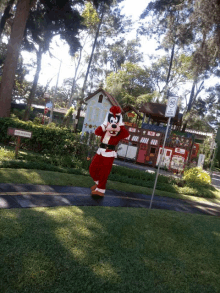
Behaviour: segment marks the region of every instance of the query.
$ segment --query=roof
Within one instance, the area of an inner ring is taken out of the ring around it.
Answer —
[[[141,104],[143,105],[139,108],[139,112],[145,113],[145,114],[149,116],[149,115],[156,120],[163,122],[167,122],[168,118],[169,117],[165,117],[165,114],[167,105],[165,104],[156,103],[152,103],[148,102],[149,103]],[[174,122],[178,123],[180,118],[181,121],[181,117],[179,117],[179,107],[177,107],[176,114],[175,118],[174,116],[173,118]]]
[[[14,108],[21,109],[21,110],[26,108],[26,104],[22,103],[18,104],[13,102],[11,104],[13,109]],[[68,109],[66,108],[54,108],[53,112],[56,113],[61,113],[65,115],[67,113]],[[36,109],[39,109],[44,110],[45,108],[45,106],[43,105],[39,105],[33,104],[30,106]],[[82,111],[81,109],[80,116],[81,117],[85,117],[85,111]],[[50,107],[49,109],[48,107],[49,111],[51,111]]]
[[[128,105],[122,109],[124,113],[131,111],[133,111],[142,119],[143,118],[141,114],[139,113],[137,109],[135,109],[132,105]]]
[[[116,99],[110,94],[106,91],[101,88],[100,88],[92,94],[91,94],[84,100],[87,101],[97,94],[97,93],[101,92],[106,96],[109,101],[113,106],[117,106],[121,108],[122,109],[120,105]]]

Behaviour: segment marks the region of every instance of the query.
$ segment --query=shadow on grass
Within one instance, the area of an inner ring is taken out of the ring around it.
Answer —
[[[182,193],[184,193],[190,195],[199,197],[208,198],[212,199],[217,198],[215,193],[218,191],[215,187],[210,184],[206,184],[192,183],[188,183],[188,186],[181,188]]]
[[[205,238],[199,234],[204,228],[199,226],[200,222],[195,219],[194,226],[189,225],[189,216],[186,216],[185,223],[181,223],[173,213],[170,218],[165,215],[163,224],[158,217],[146,217],[141,210],[141,216],[134,210],[129,213],[127,209],[93,208],[81,208],[75,207],[67,208],[54,208],[22,209],[1,211],[0,231],[1,238],[0,255],[1,259],[0,266],[0,284],[2,293],[38,292],[47,293],[52,292],[138,292],[217,292],[217,287],[220,283],[217,275],[218,265],[216,259],[219,255],[217,246],[220,242],[219,229],[214,229],[214,222],[210,224],[210,229],[205,230]],[[203,251],[204,255],[210,257],[208,263],[198,255]],[[201,262],[196,265],[195,261]],[[212,245],[207,245],[211,241]],[[153,233],[156,229],[157,233]]]
[[[106,278],[101,275],[101,267],[96,270],[100,270],[100,274],[94,273],[97,263],[102,263],[101,259],[96,259],[94,249],[90,249],[91,242],[96,241],[96,236],[84,225],[82,216],[83,212],[79,209],[75,207],[74,226],[67,225],[69,211],[62,208],[63,213],[52,213],[58,209],[23,210],[13,210],[8,211],[1,228],[1,261],[0,268],[1,292],[46,292],[104,292],[109,291],[113,288],[114,280],[117,275],[109,265],[109,274]],[[103,252],[99,250],[99,256],[104,255],[105,247],[103,247]],[[69,214],[71,220],[73,215]],[[97,224],[95,229],[99,230]],[[95,248],[93,244],[91,248]],[[91,222],[90,226],[92,230]]]

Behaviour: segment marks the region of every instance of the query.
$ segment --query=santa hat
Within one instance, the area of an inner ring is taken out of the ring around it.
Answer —
[[[108,121],[108,116],[109,114],[113,114],[114,116],[115,117],[117,116],[115,115],[120,116],[120,119],[118,124],[119,126],[123,126],[124,124],[122,120],[121,109],[120,107],[116,106],[112,106],[108,112],[107,113],[104,121],[103,124],[104,125],[106,126]]]

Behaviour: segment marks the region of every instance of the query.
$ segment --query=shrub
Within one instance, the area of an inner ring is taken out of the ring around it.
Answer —
[[[8,127],[23,129],[32,132],[32,138],[30,139],[22,138],[21,143],[21,149],[28,150],[44,154],[49,154],[53,156],[65,156],[72,155],[76,157],[81,160],[86,159],[88,155],[92,156],[96,152],[99,141],[97,138],[92,138],[90,145],[87,144],[88,138],[87,134],[82,137],[78,134],[72,133],[70,129],[64,128],[55,127],[55,125],[46,126],[44,125],[37,125],[30,121],[26,122],[20,120],[16,118],[0,118],[0,141],[6,145],[12,142],[15,142],[16,138],[12,136],[7,136],[7,131]]]
[[[15,153],[16,152],[7,150],[4,148],[0,147],[0,161],[11,160],[15,158]]]
[[[185,180],[187,184],[188,183],[192,185],[194,183],[206,184],[210,184],[211,182],[211,178],[209,174],[200,167],[194,167],[196,168],[191,168],[185,171],[184,172],[183,180]]]
[[[154,183],[156,175],[151,173],[145,172],[141,170],[133,169],[128,168],[120,166],[114,166],[113,165],[111,174],[119,175],[122,176],[126,176],[131,179],[139,180],[139,179],[143,181],[149,181]],[[167,176],[159,175],[158,180],[159,183],[164,184],[169,184],[174,185],[172,184],[177,184],[177,179],[170,176]],[[178,183],[182,181],[181,179],[178,179]]]

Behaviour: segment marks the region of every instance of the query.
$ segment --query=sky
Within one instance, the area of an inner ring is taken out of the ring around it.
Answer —
[[[59,37],[54,39],[51,45],[53,54],[57,58],[50,58],[48,53],[43,55],[42,62],[42,68],[39,79],[39,84],[46,85],[47,81],[53,78],[49,86],[55,86],[57,81],[57,75],[59,70],[60,62],[59,60],[63,60],[62,61],[61,69],[58,83],[58,87],[62,85],[64,79],[72,77],[74,73],[74,69],[73,62],[69,54],[69,48],[67,44],[60,43]],[[149,1],[150,0],[135,0],[135,10],[134,7],[134,0],[124,0],[122,12],[127,16],[131,16],[134,23],[134,30],[127,37],[128,39],[132,39],[136,38],[136,29],[138,20],[140,15],[146,7]],[[151,54],[155,53],[156,43],[155,41],[148,41],[147,38],[143,38],[141,51],[143,51],[145,58],[147,54]],[[34,54],[23,52],[22,54],[28,64],[29,63],[36,58]],[[35,72],[35,66],[27,77],[25,78],[29,81],[33,81],[33,77]],[[148,60],[146,57],[146,63]],[[60,44],[60,46],[56,45]]]

